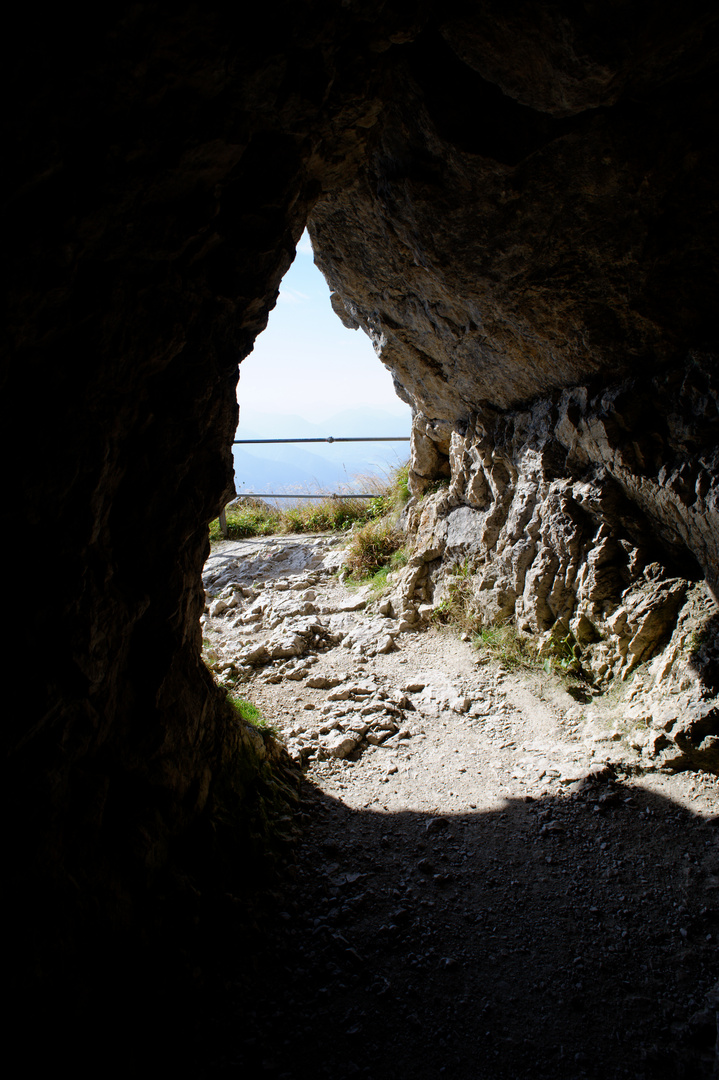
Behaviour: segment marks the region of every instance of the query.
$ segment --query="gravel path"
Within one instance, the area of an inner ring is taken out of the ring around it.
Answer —
[[[271,895],[244,945],[255,958],[256,973],[249,981],[228,979],[229,1000],[217,1014],[199,1075],[292,1078],[366,1076],[372,1080],[449,1077],[466,1080],[537,1078],[700,1078],[713,1076],[716,1024],[713,991],[717,978],[719,860],[716,777],[698,773],[667,774],[641,771],[632,749],[601,736],[560,682],[551,676],[524,676],[478,660],[476,651],[447,631],[435,628],[395,636],[392,651],[371,653],[324,641],[318,651],[257,667],[242,690],[284,734],[295,757],[306,765],[306,781],[295,824],[300,828],[279,888]],[[316,610],[336,611],[357,596],[318,566],[328,544],[313,538],[297,540],[279,563],[258,554],[279,549],[253,544],[250,571],[255,581],[264,559],[270,583],[285,569],[279,592],[312,581]],[[219,616],[206,619],[205,633],[213,655],[225,659],[248,649],[248,623]],[[227,584],[228,555],[214,554],[214,587]],[[395,731],[374,727],[382,705],[396,718]],[[349,757],[333,756],[340,735],[356,739]],[[374,617],[360,610],[351,617],[366,626]]]

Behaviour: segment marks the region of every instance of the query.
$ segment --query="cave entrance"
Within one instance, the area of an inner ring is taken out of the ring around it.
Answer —
[[[329,287],[314,261],[309,235],[305,231],[298,245],[295,261],[286,274],[267,328],[256,340],[253,352],[242,362],[238,387],[240,418],[236,439],[409,436],[411,411],[396,395],[389,371],[379,362],[367,336],[344,327],[331,308]],[[302,494],[364,490],[363,477],[384,477],[400,464],[406,455],[400,443],[373,442],[335,444],[234,446],[236,488],[239,495],[264,493]]]

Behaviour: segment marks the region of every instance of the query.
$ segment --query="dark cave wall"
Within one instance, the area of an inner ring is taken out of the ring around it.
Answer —
[[[8,62],[17,107],[6,119],[11,143],[5,237],[9,301],[3,380],[5,460],[13,463],[5,495],[6,537],[23,521],[23,565],[42,568],[30,605],[40,647],[16,640],[9,669],[32,693],[5,721],[5,790],[23,819],[12,835],[8,893],[30,938],[44,921],[48,941],[74,935],[88,910],[123,921],[207,806],[214,780],[240,739],[200,660],[201,567],[207,550],[206,525],[231,492],[237,366],[264,325],[309,213],[321,263],[355,319],[374,335],[425,430],[425,456],[440,472],[454,434],[485,404],[501,411],[580,381],[669,370],[712,333],[716,284],[716,23],[697,5],[615,3],[610,14],[566,4],[404,4],[356,0],[349,3],[272,4],[253,11],[251,28],[232,7],[150,4],[100,8],[79,27],[67,13],[18,16]],[[27,580],[11,572],[11,610],[27,608]]]
[[[9,310],[3,378],[5,461],[13,463],[4,505],[8,537],[23,521],[22,561],[41,570],[42,584],[32,599],[32,623],[40,641],[15,640],[10,670],[31,689],[31,701],[6,716],[4,785],[12,808],[25,807],[13,836],[7,895],[34,953],[48,958],[47,940],[72,939],[85,919],[108,911],[121,923],[132,917],[133,897],[153,882],[207,804],[217,775],[239,751],[240,733],[200,659],[201,569],[208,550],[207,524],[233,492],[231,442],[236,427],[238,365],[265,324],[308,214],[324,185],[349,175],[380,105],[384,53],[403,19],[372,20],[328,5],[272,5],[253,13],[251,30],[231,6],[151,5],[99,9],[78,28],[67,11],[18,28],[11,60],[17,107],[8,120],[13,143],[6,222]],[[26,603],[26,583],[11,573],[11,606]]]

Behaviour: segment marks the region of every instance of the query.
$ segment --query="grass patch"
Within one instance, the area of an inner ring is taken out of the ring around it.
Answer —
[[[582,667],[579,646],[574,637],[563,624],[558,622],[555,626],[549,656],[539,654],[531,640],[519,634],[515,626],[510,623],[480,629],[473,637],[473,646],[490,658],[501,663],[508,669],[544,670],[548,674],[560,677],[566,690],[578,700],[584,702],[592,685],[591,674]]]
[[[228,529],[227,539],[242,539],[247,537],[273,535],[281,530],[281,514],[278,510],[259,500],[243,499],[238,505],[229,507],[226,512],[227,525]],[[224,539],[219,524],[219,519],[215,519],[209,526],[211,544]]]
[[[409,463],[398,468],[387,478],[374,476],[354,478],[353,489],[377,494],[371,499],[352,499],[350,489],[343,498],[325,497],[321,499],[304,500],[298,505],[274,506],[262,500],[244,496],[226,508],[227,539],[242,539],[247,537],[314,532],[345,532],[354,527],[377,521],[393,511],[400,509],[409,498],[408,477]],[[224,540],[218,518],[209,525],[211,544]]]
[[[461,565],[455,566],[446,583],[446,595],[436,606],[433,612],[433,619],[440,624],[450,624],[456,627],[459,631],[472,633],[476,631],[478,618],[473,606],[472,569],[469,563],[466,559]]]
[[[265,718],[257,707],[249,701],[235,694],[229,693],[226,698],[241,720],[252,726],[269,732],[276,737],[278,737],[278,731]]]
[[[321,502],[288,508],[281,512],[282,520],[282,527],[280,531],[293,533],[346,531],[354,525],[373,519],[374,505],[378,500],[327,499]]]
[[[390,517],[384,517],[374,521],[370,521],[358,529],[348,546],[344,563],[351,578],[356,582],[372,579],[383,572],[386,585],[386,576],[390,569],[392,557],[403,547],[404,536]]]
[[[380,569],[365,582],[370,585],[373,593],[379,593],[384,591],[387,587],[387,576],[389,572],[389,566],[385,566]]]
[[[229,695],[229,700],[235,710],[241,719],[256,726],[264,726],[265,722],[264,718],[257,707],[253,704],[245,699],[231,695]]]
[[[387,575],[390,571],[398,569],[407,563],[408,557],[405,546],[405,536],[397,523],[400,513],[410,496],[408,484],[409,463],[396,470],[389,480],[383,494],[372,501],[368,509],[368,520],[356,530],[347,548],[344,564],[352,582],[358,584],[371,583],[375,592],[385,589]]]
[[[389,573],[406,565],[408,558],[406,549],[403,545],[391,554],[388,562],[373,573],[363,576],[354,574],[348,579],[348,583],[354,585],[370,585],[373,594],[378,595],[386,590],[388,586],[387,579]]]
[[[511,669],[536,667],[536,659],[525,639],[521,637],[514,626],[508,622],[502,625],[482,628],[473,636],[472,643],[477,650],[493,660],[501,663],[506,667]]]

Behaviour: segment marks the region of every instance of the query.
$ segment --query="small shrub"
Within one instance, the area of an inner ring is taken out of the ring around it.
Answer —
[[[582,650],[574,635],[566,624],[559,619],[552,628],[551,639],[549,645],[549,655],[543,662],[544,670],[548,673],[554,672],[570,680],[575,680],[585,683],[593,683],[593,675],[585,669],[581,662]]]
[[[376,520],[382,517],[390,509],[388,497],[384,496],[379,496],[369,501],[367,508],[367,514],[370,520]]]

